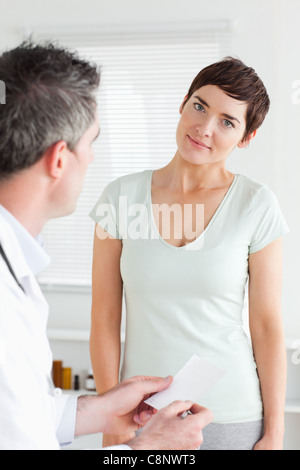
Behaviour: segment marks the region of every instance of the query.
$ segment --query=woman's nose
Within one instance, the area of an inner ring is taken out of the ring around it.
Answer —
[[[196,126],[196,130],[199,136],[206,137],[211,137],[213,133],[214,129],[214,124],[212,119],[210,120],[206,120],[200,123]]]

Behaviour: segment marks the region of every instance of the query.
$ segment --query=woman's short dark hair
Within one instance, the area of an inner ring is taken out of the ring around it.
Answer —
[[[6,95],[6,104],[0,106],[0,179],[6,178],[36,163],[49,147],[60,140],[66,141],[69,149],[73,151],[82,136],[95,120],[96,100],[95,93],[100,83],[100,73],[96,66],[80,59],[76,53],[65,49],[52,43],[35,44],[29,39],[15,49],[5,52],[0,57],[0,79],[5,83]]]
[[[254,69],[245,65],[241,60],[231,57],[227,57],[218,62],[208,66],[200,71],[193,81],[191,85],[184,103],[185,104],[194,93],[200,88],[207,85],[216,85],[228,95],[234,99],[246,102],[248,104],[246,120],[246,129],[243,139],[246,139],[250,134],[261,126],[269,110],[270,104],[269,96],[263,83],[256,73]]]

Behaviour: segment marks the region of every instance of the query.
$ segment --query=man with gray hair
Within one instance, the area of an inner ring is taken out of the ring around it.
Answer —
[[[0,56],[0,79],[5,85],[5,102],[0,108],[0,365],[0,449],[58,449],[61,444],[71,442],[75,435],[101,432],[122,434],[132,432],[134,437],[124,446],[117,446],[110,449],[195,449],[201,444],[203,427],[211,421],[211,412],[192,402],[175,402],[157,413],[153,410],[139,412],[139,406],[149,394],[165,389],[171,384],[173,378],[136,377],[123,382],[102,396],[85,396],[77,398],[56,394],[51,378],[52,357],[46,333],[48,306],[35,277],[51,261],[37,240],[44,225],[51,219],[73,213],[81,190],[88,165],[93,161],[93,142],[99,134],[95,92],[99,86],[100,76],[97,67],[81,59],[74,53],[49,43],[42,45],[26,42]],[[180,419],[181,413],[191,410],[186,419]],[[137,435],[133,434],[140,426],[144,426],[143,432]]]

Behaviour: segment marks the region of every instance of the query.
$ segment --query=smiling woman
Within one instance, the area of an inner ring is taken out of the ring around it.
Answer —
[[[224,161],[237,144],[241,148],[247,145],[254,136],[256,131],[244,138],[244,134],[246,126],[248,103],[236,100],[227,95],[222,89],[214,85],[205,85],[195,92],[188,101],[184,101],[180,109],[181,117],[177,130],[177,140],[178,150],[183,158],[192,163],[214,163]],[[191,153],[191,147],[196,150]]]
[[[199,397],[199,402],[214,412],[214,423],[208,426],[201,449],[217,450],[222,441],[222,449],[282,448],[284,401],[284,346],[280,315],[280,295],[281,251],[279,238],[288,231],[275,196],[267,187],[241,175],[234,175],[226,169],[227,158],[235,147],[243,148],[248,145],[267,114],[270,102],[265,87],[252,68],[235,59],[228,58],[204,69],[197,75],[180,107],[180,118],[176,132],[177,152],[165,167],[124,176],[110,183],[106,188],[91,214],[96,223],[105,230],[105,225],[97,213],[97,206],[108,203],[117,209],[111,215],[118,237],[95,238],[94,245],[91,353],[95,380],[99,391],[112,387],[119,376],[120,328],[122,308],[122,292],[124,287],[126,306],[126,342],[121,377],[125,378],[136,374],[162,375],[175,374],[194,353],[228,372],[207,396]],[[170,208],[176,204],[181,207],[202,205],[204,209],[201,227],[196,227],[193,238],[185,237],[186,219],[181,238],[176,237],[175,224],[168,236],[162,231],[164,221],[154,207],[165,205]],[[123,238],[118,225],[118,199],[127,196],[128,205],[145,204],[148,216],[145,221],[147,237],[141,239]],[[249,278],[249,314],[253,349],[243,329],[244,292]],[[160,236],[151,239],[151,226]]]
[[[246,126],[243,138],[245,139],[261,126],[269,110],[270,104],[269,97],[263,83],[252,68],[247,66],[240,60],[229,57],[221,61],[211,65],[201,70],[192,83],[185,99],[183,105],[187,102],[196,91],[207,85],[215,85],[225,92],[228,96],[236,100],[241,101],[247,104]],[[208,104],[202,102],[206,107]]]

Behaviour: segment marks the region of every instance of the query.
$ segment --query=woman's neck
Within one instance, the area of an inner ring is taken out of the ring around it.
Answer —
[[[225,168],[224,162],[212,164],[200,164],[198,165],[185,161],[177,152],[174,157],[167,166],[158,171],[160,171],[159,178],[163,186],[168,186],[171,190],[183,193],[187,193],[203,189],[214,189],[216,188],[230,185],[234,178],[234,175]]]

